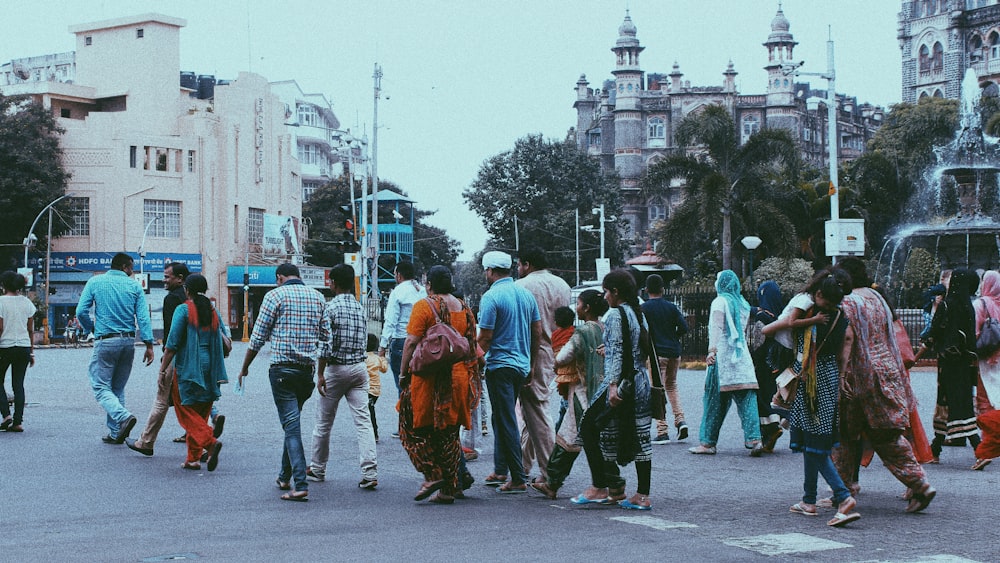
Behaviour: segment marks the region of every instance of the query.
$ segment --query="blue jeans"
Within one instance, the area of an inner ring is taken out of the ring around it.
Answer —
[[[135,337],[115,337],[101,340],[95,340],[94,349],[89,367],[89,374],[91,386],[97,401],[107,414],[106,424],[112,436],[117,436],[121,425],[131,414],[125,407],[125,387],[129,379],[135,353]]]
[[[399,381],[400,377],[403,349],[406,338],[391,338],[389,342],[389,348],[388,359],[390,368],[392,372],[397,393],[398,395],[401,391]]]
[[[817,489],[818,475],[821,474],[833,491],[833,503],[835,507],[852,495],[846,487],[835,467],[829,454],[816,453],[805,451],[804,456],[804,480],[803,487],[804,493],[802,499],[804,503],[815,504],[817,499]]]
[[[301,435],[300,420],[302,406],[311,395],[314,387],[312,366],[271,365],[269,375],[273,397],[284,433],[284,441],[280,473],[277,477],[284,482],[294,482],[294,491],[308,491],[308,485],[306,479],[306,462]]]
[[[486,371],[486,382],[493,415],[492,419],[494,431],[494,472],[498,475],[510,475],[511,483],[516,484],[524,483],[526,479],[523,468],[520,435],[515,414],[515,405],[519,392],[525,381],[525,376],[513,368],[499,368]]]

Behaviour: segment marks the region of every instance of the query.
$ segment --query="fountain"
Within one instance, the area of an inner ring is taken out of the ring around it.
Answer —
[[[997,190],[997,175],[1000,170],[1000,139],[984,135],[979,104],[981,93],[975,71],[968,69],[963,80],[959,131],[949,144],[934,149],[939,164],[927,173],[926,185],[930,190],[916,207],[940,212],[948,203],[953,207],[957,199],[957,214],[947,219],[937,218],[921,224],[906,224],[888,237],[879,256],[879,273],[887,266],[887,279],[882,282],[891,285],[894,272],[899,271],[914,248],[924,248],[934,256],[942,269],[965,267],[976,269],[998,269],[1000,265],[1000,223],[982,210],[981,202],[988,189]],[[996,197],[994,193],[988,201],[995,202]]]

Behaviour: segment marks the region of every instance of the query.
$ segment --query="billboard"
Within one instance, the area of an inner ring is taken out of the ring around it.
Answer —
[[[269,214],[264,213],[263,251],[264,255],[296,255],[301,253],[299,238],[299,219],[295,217]]]

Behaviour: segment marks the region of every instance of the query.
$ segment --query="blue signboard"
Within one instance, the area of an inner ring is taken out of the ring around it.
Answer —
[[[277,265],[250,265],[248,271],[249,285],[253,287],[274,287],[276,283],[275,272]],[[305,285],[316,288],[324,288],[329,286],[329,268],[325,268],[310,266],[299,266],[300,277]],[[227,286],[243,286],[244,273],[247,272],[247,267],[229,265],[227,269]]]
[[[52,252],[49,266],[51,272],[85,272],[106,271],[110,269],[112,259],[115,253],[111,252]],[[135,261],[135,270],[154,271],[161,271],[169,262],[185,262],[191,272],[200,272],[202,268],[202,254],[170,253],[159,253],[147,252],[140,269],[139,253],[127,252]]]

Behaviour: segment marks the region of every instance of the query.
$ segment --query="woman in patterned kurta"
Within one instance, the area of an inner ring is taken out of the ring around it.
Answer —
[[[577,328],[569,340],[558,352],[555,360],[557,369],[562,366],[572,366],[571,370],[575,375],[573,381],[558,384],[560,394],[567,399],[568,407],[556,434],[555,445],[548,461],[546,480],[530,483],[533,488],[554,500],[558,489],[562,486],[581,450],[580,427],[581,420],[587,408],[596,397],[597,391],[604,379],[604,360],[597,351],[603,343],[603,328],[598,320],[608,311],[608,306],[601,293],[595,290],[585,290],[577,299],[576,314],[585,323]]]
[[[832,273],[826,271],[806,289],[816,303],[810,314],[820,311],[827,315],[826,322],[795,330],[797,345],[797,358],[791,367],[799,376],[799,385],[789,413],[791,432],[790,448],[803,454],[804,476],[802,501],[792,506],[789,511],[812,516],[816,514],[817,481],[820,473],[833,490],[833,502],[838,508],[838,513],[828,524],[834,526],[841,526],[860,517],[853,509],[856,503],[838,473],[830,457],[832,448],[839,440],[837,424],[838,394],[840,383],[838,363],[843,363],[853,337],[847,321],[837,306],[844,297],[844,289]]]
[[[854,337],[847,363],[843,370],[840,403],[841,443],[833,449],[833,460],[842,478],[853,491],[858,486],[855,478],[862,454],[862,436],[866,436],[888,470],[913,493],[906,512],[917,512],[926,508],[937,492],[927,481],[925,472],[916,460],[910,443],[902,436],[909,423],[908,387],[903,364],[894,336],[891,312],[887,303],[870,285],[864,263],[858,258],[846,258],[838,266],[850,274],[853,290],[841,303],[841,307],[852,329]]]
[[[996,457],[1000,457],[1000,402],[1000,350],[996,350],[993,354],[979,357],[979,374],[976,398],[977,422],[982,431],[982,441],[976,448],[976,461],[971,468],[975,470],[982,470]],[[991,318],[995,321],[1000,321],[1000,273],[991,270],[984,273],[981,289],[981,298],[975,301],[976,321],[976,331],[977,339],[987,319]]]
[[[471,408],[477,398],[473,396],[473,390],[479,387],[471,383],[478,375],[475,353],[475,317],[463,301],[450,294],[453,289],[450,271],[442,266],[433,266],[428,273],[428,297],[414,304],[407,330],[408,335],[403,350],[400,384],[401,392],[399,401],[401,441],[415,468],[424,475],[425,480],[414,499],[424,500],[436,491],[441,491],[429,501],[439,504],[452,504],[456,494],[462,490],[459,484],[459,467],[462,454],[458,431],[460,425],[471,427]],[[409,366],[414,350],[429,328],[437,322],[439,310],[446,315],[449,324],[469,341],[471,354],[465,361],[458,361],[445,373],[412,373]]]
[[[651,504],[649,499],[652,450],[651,444],[650,381],[645,369],[644,341],[649,342],[639,304],[635,279],[627,270],[615,270],[604,277],[605,299],[612,308],[606,317],[603,338],[605,363],[603,381],[595,393],[595,399],[581,423],[580,431],[593,483],[584,493],[570,500],[576,504],[610,504],[617,502],[625,509],[650,510]],[[617,464],[625,465],[635,461],[637,477],[637,493],[629,498],[625,498],[625,481],[621,478]],[[631,354],[634,374],[623,373],[625,354]],[[622,328],[627,323],[630,349],[625,348],[623,340],[626,336]],[[627,393],[618,391],[626,388],[625,380],[631,388]]]

